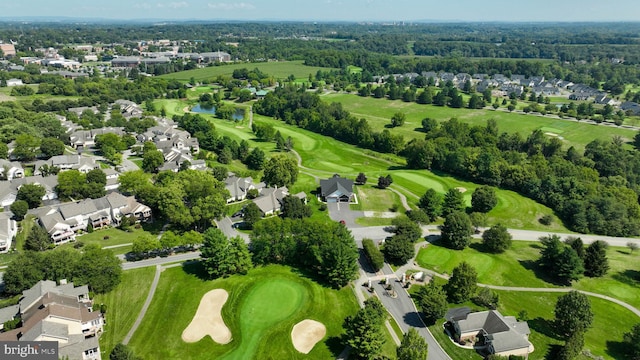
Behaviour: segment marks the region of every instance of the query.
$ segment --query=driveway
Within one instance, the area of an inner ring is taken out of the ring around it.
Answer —
[[[249,244],[250,239],[248,234],[237,231],[233,226],[233,221],[228,217],[223,218],[223,219],[216,221],[218,228],[229,238],[237,237],[238,236],[244,239],[245,243]]]
[[[327,203],[327,206],[330,218],[335,221],[344,221],[346,226],[351,229],[360,227],[362,227],[355,222],[356,218],[364,217],[364,211],[355,211],[351,210],[348,203]]]

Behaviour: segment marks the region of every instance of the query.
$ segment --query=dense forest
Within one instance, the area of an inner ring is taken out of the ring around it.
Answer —
[[[486,126],[471,126],[453,119],[440,124],[426,119],[424,123],[425,139],[414,140],[406,144],[401,136],[392,134],[387,128],[381,132],[373,131],[365,119],[358,119],[351,115],[338,103],[326,104],[315,94],[291,86],[278,88],[254,106],[256,112],[279,119],[293,125],[368,149],[404,155],[410,168],[439,170],[477,182],[513,190],[553,208],[571,230],[580,232],[619,236],[629,236],[640,234],[640,207],[637,200],[640,189],[640,152],[624,149],[622,139],[614,138],[609,143],[597,140],[588,144],[582,154],[574,148],[563,149],[561,140],[547,137],[539,129],[526,137],[519,134],[500,133],[495,121],[489,121]]]

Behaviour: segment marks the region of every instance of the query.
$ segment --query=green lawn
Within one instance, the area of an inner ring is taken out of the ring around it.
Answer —
[[[320,359],[335,358],[343,349],[338,338],[342,332],[342,324],[345,317],[356,312],[358,307],[351,289],[347,287],[338,291],[325,288],[297,274],[291,268],[276,265],[253,269],[248,275],[210,281],[199,278],[202,268],[196,265],[166,269],[162,274],[156,295],[143,322],[130,343],[135,352],[147,359],[171,359],[178,358],[201,359],[290,359],[303,358]],[[225,322],[233,334],[233,341],[226,345],[215,344],[208,336],[195,344],[187,344],[181,340],[182,332],[192,320],[201,298],[206,292],[217,288],[225,288],[229,293],[229,298],[222,311]],[[307,356],[296,352],[291,343],[290,332],[293,325],[307,317],[322,322],[327,328],[327,335]]]
[[[397,194],[389,190],[383,189],[378,189],[372,182],[364,185],[356,186],[355,189],[357,195],[358,203],[357,205],[351,205],[351,208],[355,210],[359,210],[379,212],[386,212],[395,211],[391,208],[396,208],[396,211],[403,211],[401,202]]]
[[[637,131],[617,127],[601,126],[534,115],[528,115],[517,113],[510,113],[506,111],[457,109],[432,105],[425,105],[397,100],[393,101],[342,93],[332,93],[321,97],[328,102],[340,102],[347,111],[359,118],[366,118],[374,131],[382,131],[396,112],[404,112],[408,118],[403,126],[391,129],[391,131],[403,135],[406,140],[424,137],[424,133],[414,130],[421,127],[421,120],[427,117],[442,121],[455,117],[461,121],[473,124],[485,124],[487,119],[495,119],[498,124],[500,131],[513,132],[518,132],[526,137],[534,130],[543,127],[554,128],[560,130],[566,146],[572,145],[579,149],[583,149],[586,144],[596,139],[610,140],[613,135],[618,135],[630,142]]]
[[[450,188],[461,187],[467,189],[465,197],[469,206],[472,191],[479,185],[444,174],[439,174],[424,170],[404,170],[404,159],[390,154],[383,154],[361,149],[315,133],[286,124],[268,117],[254,114],[254,121],[270,124],[285,137],[291,137],[294,142],[294,150],[300,154],[304,172],[309,172],[321,178],[327,178],[336,173],[346,177],[354,178],[363,171],[372,183],[380,176],[390,174],[395,182],[391,185],[406,196],[410,204],[415,205],[418,199],[430,186],[443,194]],[[499,203],[488,215],[489,224],[500,222],[511,228],[519,228],[533,230],[568,231],[557,219],[551,226],[541,225],[537,220],[544,215],[553,214],[551,209],[512,191],[498,190]],[[219,134],[228,136],[237,140],[247,140],[251,147],[259,147],[269,154],[275,151],[275,143],[257,141],[248,126],[246,121],[238,123],[218,119],[206,114],[213,121]],[[177,100],[159,100],[155,102],[164,105],[169,114],[182,114],[184,107],[188,106],[188,102]],[[376,209],[385,208],[382,200],[374,200],[371,210],[364,205],[356,207],[364,210],[381,211]],[[391,207],[394,203],[389,203],[386,208]]]
[[[272,76],[277,79],[283,79],[293,75],[297,79],[308,79],[309,74],[315,75],[318,70],[328,71],[336,69],[311,66],[305,66],[302,60],[298,61],[262,62],[256,63],[244,63],[207,67],[199,69],[189,70],[160,76],[160,78],[171,79],[177,79],[183,81],[189,81],[192,77],[197,81],[210,80],[215,78],[220,75],[231,76],[234,70],[239,69],[246,68],[250,70],[257,68],[264,73]]]
[[[540,244],[536,242],[514,241],[511,248],[503,254],[492,254],[483,252],[480,240],[474,240],[471,246],[461,251],[453,250],[434,244],[420,250],[416,259],[419,265],[437,272],[450,274],[455,266],[464,260],[473,266],[478,271],[478,281],[485,284],[503,286],[546,287],[556,287],[538,266],[536,262],[540,256]],[[574,288],[610,296],[628,303],[635,307],[640,309],[640,264],[637,260],[638,254],[629,255],[626,248],[610,247],[607,252],[610,266],[609,272],[601,278],[592,278],[584,277],[573,284]]]
[[[94,304],[99,304],[103,303],[107,305],[105,332],[100,336],[100,343],[102,352],[102,358],[107,358],[112,348],[117,344],[122,341],[132,326],[141,309],[146,298],[152,281],[154,276],[155,269],[153,266],[144,268],[124,271],[122,275],[122,281],[114,290],[106,294],[97,295],[94,299]]]

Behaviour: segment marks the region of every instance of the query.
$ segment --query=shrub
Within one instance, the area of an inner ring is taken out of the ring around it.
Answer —
[[[548,214],[543,216],[539,219],[539,221],[540,223],[547,226],[551,225],[553,221],[553,216]]]
[[[375,272],[381,269],[384,265],[384,257],[381,251],[379,250],[371,239],[363,239],[363,247],[366,255],[370,261]]]
[[[109,240],[110,238],[110,236],[109,235],[105,235],[103,238],[103,240]]]

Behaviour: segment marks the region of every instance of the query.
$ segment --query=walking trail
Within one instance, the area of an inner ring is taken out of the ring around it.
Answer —
[[[156,290],[162,270],[162,265],[156,265],[156,269],[154,278],[152,283],[147,297],[140,312],[133,325],[125,337],[122,342],[125,345],[127,345],[144,318],[152,300]]]

